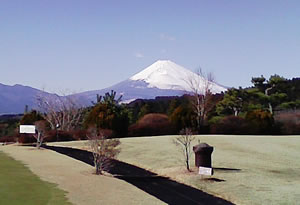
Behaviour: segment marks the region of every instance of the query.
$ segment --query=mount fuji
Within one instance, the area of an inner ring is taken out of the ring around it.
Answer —
[[[195,73],[171,61],[165,60],[159,60],[143,70],[128,79],[110,87],[100,90],[89,91],[75,94],[73,95],[79,103],[86,106],[91,105],[91,102],[96,100],[96,94],[103,95],[112,90],[116,91],[118,98],[121,94],[122,96],[123,103],[128,103],[136,99],[153,99],[158,96],[179,96],[191,92],[190,85],[189,87],[188,79],[197,79],[198,77]],[[28,86],[18,85],[11,86],[2,84],[0,82],[0,114],[12,114],[21,113],[24,111],[25,105],[28,105],[29,109],[36,107],[34,98],[38,95],[56,98],[65,96],[60,96],[42,91]],[[218,93],[226,90],[226,88],[215,83],[213,83],[211,87],[211,92]],[[205,84],[205,79],[200,79],[199,83],[200,91]]]
[[[117,92],[117,97],[123,95],[122,100],[124,103],[132,101],[136,99],[153,99],[158,96],[180,96],[188,93],[192,91],[189,85],[189,79],[195,79],[200,78],[195,73],[169,60],[159,60],[154,63],[140,72],[134,75],[128,79],[121,82],[110,87],[100,90],[89,91],[76,94],[75,95],[81,102],[85,104],[89,104],[96,99],[96,94],[102,95],[113,90]],[[210,91],[213,93],[218,93],[222,92],[226,90],[226,88],[222,86],[212,82]],[[199,89],[201,90],[205,85],[207,81],[204,79],[199,79]]]

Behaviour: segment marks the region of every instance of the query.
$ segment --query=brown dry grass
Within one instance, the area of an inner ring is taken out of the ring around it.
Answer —
[[[44,180],[57,184],[59,188],[68,192],[67,196],[71,203],[76,204],[94,205],[103,204],[163,204],[163,202],[131,185],[123,181],[112,177],[95,175],[93,167],[90,166],[82,162],[52,151],[43,149],[39,150],[32,147],[19,146],[13,145],[8,145],[6,146],[1,146],[0,150],[11,156],[17,160],[21,161],[29,167],[33,173],[34,173]]]

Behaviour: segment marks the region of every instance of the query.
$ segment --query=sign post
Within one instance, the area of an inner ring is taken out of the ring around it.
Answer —
[[[35,125],[20,125],[20,130],[19,131],[22,135],[22,133],[25,134],[35,134],[36,133],[35,129]]]
[[[205,167],[199,166],[199,174],[201,175],[205,175],[212,176],[213,175],[213,171],[212,168]]]

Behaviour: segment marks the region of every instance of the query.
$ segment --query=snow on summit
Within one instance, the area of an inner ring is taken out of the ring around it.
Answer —
[[[129,102],[136,99],[153,99],[158,96],[181,96],[191,91],[188,81],[192,78],[193,79],[199,79],[197,75],[193,72],[171,61],[167,60],[159,60],[143,70],[128,79],[104,89],[91,91],[87,91],[82,93],[77,94],[84,104],[90,104],[91,101],[95,101],[95,97],[97,94],[102,95],[112,90],[116,91],[117,95],[122,97],[123,102]],[[219,93],[226,90],[225,88],[214,83],[213,83],[211,87],[211,93]],[[200,86],[199,91],[203,90],[201,86],[204,86],[206,81],[204,79],[200,79]]]
[[[192,91],[188,83],[190,78],[198,79],[195,73],[169,60],[159,60],[154,63],[140,72],[131,77],[129,80],[146,82],[148,85],[147,87],[151,88],[168,89],[175,90]],[[213,84],[212,89],[212,93],[217,93],[225,90],[226,89],[216,84]],[[204,87],[205,80],[203,78],[202,84]]]
[[[188,78],[187,77],[193,74],[192,72],[183,67],[178,65],[171,61],[167,60],[159,60],[135,75],[130,78],[130,80],[141,81],[143,81],[149,84],[148,87],[156,87],[162,89],[188,90],[188,86],[186,82],[184,81]]]

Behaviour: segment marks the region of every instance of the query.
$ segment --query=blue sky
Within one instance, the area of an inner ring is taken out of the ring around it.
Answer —
[[[187,0],[183,1],[169,0],[109,1],[93,0],[2,0],[0,6],[0,83],[11,85],[18,84],[26,85],[52,92],[78,92],[105,88],[128,78],[160,59],[167,59],[194,71],[200,67],[207,72],[213,72],[218,83],[234,87],[251,85],[251,77],[263,75],[267,77],[276,73],[287,78],[300,77],[300,1],[284,0],[221,0],[215,1]]]

